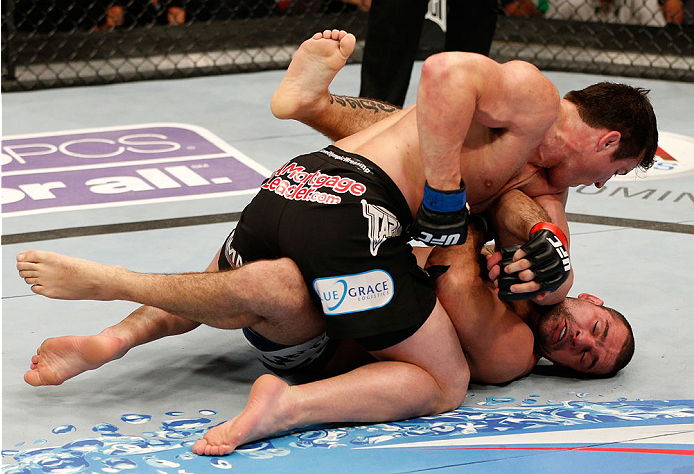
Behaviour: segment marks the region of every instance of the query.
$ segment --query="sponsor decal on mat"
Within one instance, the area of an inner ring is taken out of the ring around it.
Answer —
[[[85,209],[255,193],[263,179],[271,173],[204,128],[186,124],[162,123],[63,131],[59,132],[2,137],[2,212],[5,217],[68,210]]]
[[[611,178],[610,181],[632,181],[642,179],[658,179],[675,177],[685,173],[694,171],[694,138],[688,136],[667,132],[659,132],[659,141],[654,165],[648,171],[644,172],[636,169],[622,176],[617,175]]]

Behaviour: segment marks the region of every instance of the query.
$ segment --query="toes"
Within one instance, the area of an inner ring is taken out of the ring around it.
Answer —
[[[32,250],[27,250],[19,253],[16,258],[18,262],[26,262],[28,263],[33,262],[37,262],[41,260],[42,256],[45,252],[43,252]]]
[[[20,277],[25,279],[28,278],[37,278],[38,276],[38,272],[33,269],[22,269],[18,268]]]
[[[21,272],[22,271],[36,270],[37,268],[37,264],[33,262],[25,261],[19,261],[16,265],[16,269]]]
[[[42,384],[41,379],[37,371],[33,370],[29,371],[27,371],[24,376],[24,378],[25,382],[33,386],[38,386]]]

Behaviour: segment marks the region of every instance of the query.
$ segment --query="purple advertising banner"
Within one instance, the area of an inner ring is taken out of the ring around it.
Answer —
[[[102,129],[92,129],[40,135],[5,137],[2,142],[2,211],[5,216],[28,214],[81,207],[90,208],[129,202],[173,200],[255,192],[269,172],[205,129],[185,124],[150,124]]]

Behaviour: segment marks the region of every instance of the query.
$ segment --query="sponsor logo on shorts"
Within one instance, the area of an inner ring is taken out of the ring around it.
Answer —
[[[315,279],[313,286],[321,301],[324,313],[328,315],[338,315],[364,311],[382,307],[388,304],[392,298],[394,290],[394,283],[392,277],[385,271],[380,269],[362,273]]]
[[[233,240],[235,228],[231,233],[226,242],[225,248],[226,250],[226,258],[232,268],[237,268],[241,266],[245,263],[242,256],[238,252],[237,250],[232,247]]]
[[[678,134],[666,132],[659,132],[659,141],[654,164],[648,171],[644,172],[637,169],[633,170],[625,175],[613,177],[609,180],[615,182],[622,181],[632,181],[643,179],[657,179],[674,177],[681,174],[694,171],[694,138]]]
[[[327,155],[332,158],[349,164],[358,168],[364,172],[368,174],[372,173],[371,169],[364,163],[362,161],[355,158],[339,155],[329,150],[323,149],[320,152]]]
[[[365,185],[353,179],[334,175],[323,174],[319,171],[313,172],[307,172],[305,168],[293,162],[289,162],[277,171],[263,183],[261,187],[287,199],[292,200],[314,202],[325,204],[339,204],[342,200],[341,196],[328,192],[319,192],[319,188],[327,188],[331,191],[340,194],[348,193],[357,196],[363,195],[367,189]]]
[[[370,243],[370,253],[376,257],[380,245],[389,238],[401,235],[402,231],[402,227],[395,215],[386,209],[380,206],[370,204],[365,200],[361,199],[364,217],[368,219],[368,232]]]

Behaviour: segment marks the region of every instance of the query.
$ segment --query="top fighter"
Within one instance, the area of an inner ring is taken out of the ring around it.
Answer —
[[[460,243],[466,235],[467,204],[474,213],[482,212],[503,193],[517,188],[543,205],[554,225],[543,226],[561,238],[568,233],[563,207],[568,187],[583,184],[603,185],[612,175],[627,173],[638,165],[646,168],[652,163],[657,144],[656,119],[644,91],[624,85],[601,83],[560,98],[554,85],[529,63],[514,61],[501,65],[483,56],[455,51],[432,56],[424,61],[416,105],[397,112],[323,150],[292,159],[266,180],[223,247],[218,267],[227,268],[260,259],[291,258],[298,266],[316,304],[324,310],[328,337],[355,339],[380,361],[319,383],[326,387],[358,386],[363,396],[345,399],[327,388],[325,398],[339,404],[344,420],[396,419],[445,411],[459,406],[465,396],[470,373],[453,326],[412,254],[407,235],[435,244]],[[327,31],[310,39],[342,59],[355,42],[346,32]],[[294,63],[285,77],[290,82],[300,64]],[[389,391],[381,390],[387,376]]]

